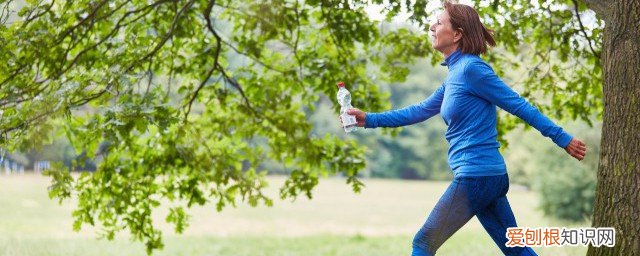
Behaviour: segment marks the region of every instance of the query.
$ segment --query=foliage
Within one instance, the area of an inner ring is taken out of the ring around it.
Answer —
[[[593,205],[595,196],[596,182],[596,169],[592,169],[583,167],[574,169],[565,165],[555,163],[548,166],[540,165],[541,170],[549,172],[553,171],[556,175],[548,174],[543,174],[546,180],[539,184],[539,189],[541,196],[541,207],[545,215],[552,216],[561,219],[576,221],[590,220],[593,213]]]
[[[301,194],[310,197],[319,177],[342,172],[357,193],[361,186],[355,175],[364,167],[363,150],[352,140],[343,141],[335,136],[309,136],[312,128],[304,113],[304,109],[312,109],[320,94],[335,95],[335,82],[342,80],[350,84],[355,104],[366,109],[381,110],[387,107],[369,72],[376,72],[378,81],[397,79],[404,76],[407,62],[430,51],[421,38],[403,28],[383,35],[365,13],[363,3],[345,4],[328,1],[295,2],[291,1],[135,1],[86,1],[31,1],[18,12],[19,18],[0,26],[1,50],[0,96],[2,107],[0,126],[4,138],[3,145],[13,150],[29,148],[52,141],[60,134],[64,134],[78,151],[86,150],[87,157],[94,155],[101,141],[109,141],[113,146],[95,173],[72,177],[66,169],[53,170],[50,174],[54,179],[50,192],[52,197],[64,199],[72,195],[78,196],[78,208],[74,213],[76,230],[84,224],[101,225],[106,237],[112,239],[117,231],[128,230],[134,239],[145,241],[148,251],[162,247],[161,234],[154,226],[150,214],[164,200],[174,201],[176,206],[166,220],[175,224],[177,232],[187,225],[183,207],[214,202],[218,211],[241,200],[251,205],[273,203],[261,191],[266,185],[260,163],[266,158],[285,163],[292,168],[290,177],[281,189],[281,198],[294,198]],[[13,1],[1,1],[4,8]],[[258,140],[267,141],[266,145],[258,144]],[[59,130],[54,124],[64,124]]]
[[[402,80],[416,57],[429,57],[433,63],[440,57],[428,46],[424,34],[405,28],[384,31],[363,10],[368,3],[384,4],[387,18],[397,16],[403,8],[413,15],[409,18],[422,28],[428,14],[425,0],[414,1],[410,6],[403,6],[405,1],[340,1],[334,0],[284,1],[127,0],[29,1],[9,23],[12,0],[0,0],[0,59],[0,129],[3,147],[11,150],[31,148],[65,135],[78,152],[85,150],[87,158],[93,156],[101,142],[106,141],[113,145],[95,173],[73,177],[63,168],[48,173],[54,178],[50,193],[61,200],[73,195],[78,197],[78,208],[74,213],[76,230],[84,224],[101,225],[107,238],[127,229],[135,239],[145,241],[148,252],[162,247],[161,234],[154,226],[150,213],[166,199],[175,205],[167,219],[180,231],[187,225],[184,207],[215,202],[218,211],[241,200],[252,205],[273,203],[261,191],[266,185],[261,164],[267,158],[291,167],[291,175],[281,190],[281,198],[294,198],[303,193],[310,198],[320,176],[343,173],[356,192],[362,185],[355,177],[364,167],[364,150],[352,140],[342,140],[334,135],[315,136],[305,111],[312,110],[321,95],[332,98],[336,91],[335,82],[341,80],[349,84],[356,106],[373,112],[390,108],[376,84]],[[489,5],[477,1],[481,14],[498,32],[498,42],[512,53],[524,53],[525,65],[536,63],[526,84],[528,92],[540,90],[553,96],[552,103],[542,109],[557,116],[579,117],[584,119],[600,109],[600,83],[599,46],[601,25],[585,28],[575,19],[586,11],[583,5],[568,0],[556,5],[546,0],[535,6],[526,1],[494,1]],[[513,64],[495,53],[488,58],[502,70]],[[548,61],[553,54],[559,54],[561,62]],[[532,43],[533,49],[521,49],[523,43]]]

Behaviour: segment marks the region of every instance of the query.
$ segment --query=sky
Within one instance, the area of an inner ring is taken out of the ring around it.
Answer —
[[[384,9],[382,5],[370,5],[364,9],[367,13],[372,19],[380,21],[384,19],[384,15],[380,12]],[[427,8],[428,13],[433,10],[437,9],[441,7],[441,1],[432,0],[428,2]],[[411,14],[404,12],[403,13],[394,18],[392,22],[405,22]],[[473,6],[473,2],[470,0],[461,0],[457,3],[465,4]]]

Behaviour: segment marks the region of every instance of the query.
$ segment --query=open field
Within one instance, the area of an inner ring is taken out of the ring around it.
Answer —
[[[409,255],[412,237],[448,184],[443,182],[384,180],[364,180],[366,187],[361,194],[354,194],[342,179],[330,178],[321,181],[313,199],[300,198],[294,202],[276,200],[273,208],[263,206],[252,208],[244,205],[218,213],[213,206],[188,210],[192,216],[189,228],[181,235],[174,235],[169,226],[164,226],[165,249],[155,255],[369,255]],[[0,176],[0,255],[145,255],[143,244],[131,242],[123,233],[114,241],[98,240],[94,229],[84,229],[77,233],[72,231],[71,212],[74,206],[72,201],[59,205],[47,197],[48,178],[31,175],[18,176]],[[499,250],[474,217],[470,222],[442,246],[438,255],[501,255]],[[509,198],[520,226],[536,227],[563,226],[567,224],[544,218],[536,207],[537,198],[533,192],[511,189]],[[535,248],[540,255],[584,255],[587,247]],[[282,177],[272,177],[268,194],[277,199],[277,186],[284,181]],[[160,209],[156,219],[163,219],[166,209]],[[588,226],[587,222],[572,226]]]

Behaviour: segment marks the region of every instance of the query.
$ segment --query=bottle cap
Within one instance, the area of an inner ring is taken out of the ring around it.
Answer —
[[[344,82],[338,82],[337,84],[338,88],[344,87],[345,86]]]

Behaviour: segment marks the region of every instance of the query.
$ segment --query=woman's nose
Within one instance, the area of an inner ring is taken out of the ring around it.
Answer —
[[[430,31],[435,32],[435,23],[431,25],[429,29]]]

